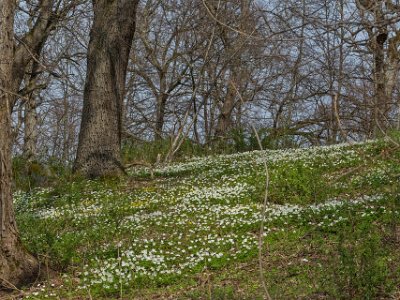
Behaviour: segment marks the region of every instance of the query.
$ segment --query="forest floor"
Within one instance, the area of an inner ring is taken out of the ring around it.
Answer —
[[[389,141],[381,140],[359,143],[300,149],[257,151],[236,154],[197,158],[160,167],[152,171],[147,168],[139,168],[132,171],[129,177],[117,180],[75,181],[64,180],[49,188],[15,193],[16,214],[22,239],[29,250],[38,256],[45,270],[54,270],[47,280],[39,280],[34,286],[15,293],[27,299],[266,299],[260,280],[260,263],[267,288],[273,299],[400,299],[400,149]],[[265,160],[268,164],[269,174],[268,201],[266,211],[262,210],[266,184]],[[259,231],[263,212],[265,216],[262,254],[258,254]]]

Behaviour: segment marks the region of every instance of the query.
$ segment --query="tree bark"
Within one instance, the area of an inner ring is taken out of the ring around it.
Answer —
[[[43,47],[45,44],[51,32],[62,19],[68,13],[70,9],[76,5],[75,1],[72,1],[69,5],[65,5],[62,9],[53,11],[54,4],[54,0],[41,0],[39,6],[39,15],[32,29],[31,29],[22,37],[18,39],[19,41],[15,48],[12,72],[13,76],[13,92],[17,93],[26,74],[27,68],[32,61],[33,60],[38,60]],[[18,99],[14,96],[14,102]]]
[[[13,209],[12,190],[11,186],[12,178],[12,157],[11,146],[12,142],[11,121],[11,107],[15,97],[10,92],[13,88],[12,73],[14,57],[14,48],[13,27],[14,23],[15,1],[0,0],[0,286],[5,287],[19,286],[33,279],[38,273],[38,261],[25,250],[19,238]]]
[[[24,156],[27,160],[31,162],[35,160],[37,156],[37,137],[38,139],[37,123],[36,100],[34,95],[30,95],[26,102],[24,106],[24,147],[23,152],[24,150]]]
[[[217,138],[221,138],[225,137],[227,133],[231,128],[233,123],[232,120],[232,113],[236,103],[236,93],[233,87],[231,82],[228,82],[227,92],[223,103],[220,115],[218,119],[217,125],[216,132],[215,134]],[[236,77],[234,71],[231,72],[235,75],[231,75],[234,79]],[[236,84],[236,81],[234,81],[234,84]]]
[[[375,99],[374,100],[374,131],[373,133],[375,137],[379,135],[381,130],[385,131],[387,128],[386,119],[385,119],[387,111],[387,97],[386,90],[387,90],[385,78],[385,44],[387,40],[388,36],[386,25],[381,25],[379,29],[378,33],[373,42],[374,66]],[[376,18],[379,24],[383,24],[385,20],[382,12],[378,11],[376,14]]]
[[[85,85],[83,110],[77,155],[74,166],[74,171],[82,174],[87,177],[118,176],[124,172],[121,162],[121,147],[123,100],[125,92],[125,83],[128,61],[135,28],[135,19],[138,0],[93,0],[94,20],[90,34],[87,62],[87,73]]]
[[[165,112],[168,95],[163,93],[161,94],[160,94],[157,100],[156,120],[155,133],[155,140],[161,140],[163,136],[162,132],[163,132],[164,123],[165,119]]]
[[[216,128],[215,135],[218,138],[224,138],[234,125],[233,118],[233,112],[237,104],[237,89],[241,92],[241,83],[246,79],[242,77],[246,75],[241,70],[243,64],[244,64],[242,56],[245,50],[244,45],[247,37],[240,35],[233,40],[224,29],[221,37],[224,43],[227,53],[232,53],[232,60],[228,66],[229,73],[227,85],[227,90],[221,109]],[[249,31],[249,23],[251,0],[241,0],[240,5],[239,26],[240,30],[244,32]]]
[[[37,100],[36,102],[37,93],[34,89],[27,97],[24,104],[24,149],[23,147],[24,157],[30,162],[36,160],[37,156],[37,141],[38,137],[37,122],[38,115],[36,110],[37,106]],[[29,86],[33,86],[37,85],[37,81],[39,72],[39,65],[35,60],[32,64],[32,68],[31,72],[32,74],[29,79],[27,85]],[[37,56],[41,55],[39,52]],[[42,48],[40,46],[40,51]]]

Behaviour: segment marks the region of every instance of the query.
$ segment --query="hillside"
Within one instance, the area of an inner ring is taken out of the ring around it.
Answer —
[[[273,299],[377,299],[397,299],[400,289],[400,185],[400,151],[388,141],[369,141],[362,143],[296,149],[253,152],[197,158],[151,170],[144,168],[133,169],[128,178],[119,180],[63,181],[50,188],[15,193],[16,214],[22,239],[29,250],[37,255],[45,268],[54,270],[46,281],[22,292],[28,299],[264,299],[259,279],[258,237],[265,191],[266,175],[264,160],[268,164],[269,184],[262,256],[263,273],[269,291]]]

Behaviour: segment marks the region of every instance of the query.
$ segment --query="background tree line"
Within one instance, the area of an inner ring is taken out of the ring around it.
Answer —
[[[249,122],[253,122],[259,128],[267,146],[276,147],[334,143],[373,137],[398,126],[398,25],[399,9],[397,1],[287,1],[283,3],[279,1],[164,1],[150,0],[139,3],[136,37],[132,43],[122,109],[122,140],[129,144],[157,140],[172,141],[180,134],[201,147],[233,143],[234,139],[250,137]],[[70,165],[75,160],[86,75],[86,54],[93,14],[91,6],[84,1],[74,6],[74,12],[47,38],[33,67],[39,69],[32,78],[25,76],[23,85],[30,85],[30,101],[18,100],[14,113],[15,152],[26,156],[51,157]],[[26,20],[22,17],[16,21],[22,29]]]

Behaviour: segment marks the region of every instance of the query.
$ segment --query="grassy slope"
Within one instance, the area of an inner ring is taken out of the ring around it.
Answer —
[[[400,289],[400,202],[399,197],[400,153],[393,145],[381,142],[281,151],[255,152],[195,159],[155,170],[155,179],[150,179],[150,170],[135,170],[130,178],[117,181],[82,181],[71,183],[64,182],[53,188],[26,193],[16,193],[16,207],[21,234],[28,248],[42,259],[45,265],[57,270],[64,275],[25,292],[29,299],[117,299],[152,299],[156,298],[187,299],[262,299],[258,272],[257,243],[265,185],[264,158],[268,161],[270,176],[269,203],[266,215],[266,234],[263,253],[264,276],[273,299],[337,299],[394,298]]]

